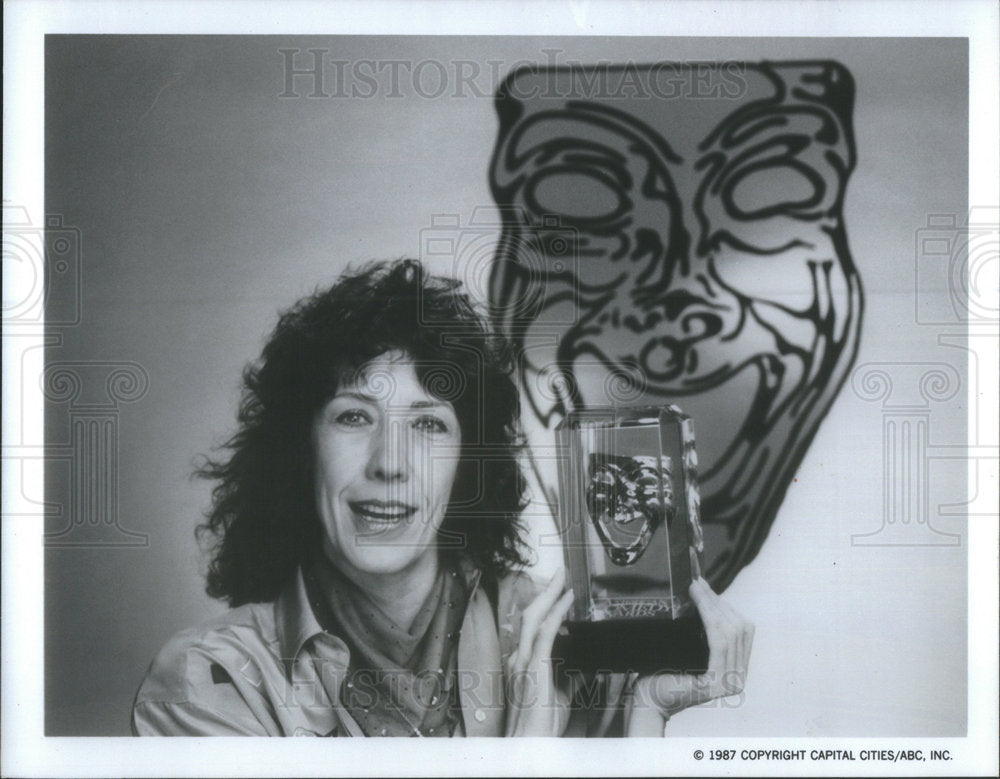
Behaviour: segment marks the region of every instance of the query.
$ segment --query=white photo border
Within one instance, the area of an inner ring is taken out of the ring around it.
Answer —
[[[861,770],[870,775],[993,774],[997,772],[997,517],[969,523],[969,729],[965,739],[836,739],[838,747],[949,749],[954,759],[947,763],[691,763],[694,748],[811,748],[806,739],[686,739],[644,740],[628,744],[553,740],[517,742],[396,740],[390,750],[373,750],[362,741],[294,740],[47,738],[43,736],[42,548],[37,526],[7,519],[20,499],[3,481],[3,774],[7,776],[200,775],[416,775],[515,774],[570,775],[633,773],[727,775],[733,770],[820,775]],[[26,204],[32,213],[43,213],[44,95],[44,35],[53,33],[272,34],[402,34],[531,35],[796,36],[855,37],[859,36],[968,37],[970,58],[970,204],[995,203],[998,189],[998,11],[994,2],[694,2],[633,4],[606,2],[284,2],[95,2],[68,0],[61,2],[13,2],[5,4],[3,202]],[[16,366],[4,359],[4,440],[14,415],[40,431],[42,424],[41,397],[17,397]],[[990,382],[980,425],[997,429],[997,353],[988,349],[978,355],[982,380]],[[989,489],[997,490],[996,464]]]

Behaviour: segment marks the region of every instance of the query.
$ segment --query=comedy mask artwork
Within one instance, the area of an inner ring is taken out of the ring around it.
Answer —
[[[581,623],[599,621],[600,577],[643,567],[651,601],[688,604],[684,578],[665,581],[649,567],[688,558],[719,592],[758,554],[793,476],[856,357],[862,314],[861,282],[848,248],[842,210],[847,182],[856,160],[852,130],[853,80],[845,67],[830,61],[744,63],[701,63],[520,69],[507,77],[495,100],[501,123],[490,171],[492,192],[503,216],[502,233],[491,271],[490,300],[495,323],[517,348],[525,411],[549,442],[533,436],[535,472],[550,503],[561,505],[563,544],[567,545],[567,511],[589,519],[588,538],[605,554],[599,571],[593,551],[587,564],[591,599],[570,616]],[[622,447],[623,431],[632,425],[623,409],[640,409],[659,426],[655,436],[687,444],[698,464],[687,476],[679,458],[654,446]],[[686,533],[672,539],[670,513],[687,500],[700,494],[700,521],[677,523]],[[570,570],[581,557],[566,546]]]

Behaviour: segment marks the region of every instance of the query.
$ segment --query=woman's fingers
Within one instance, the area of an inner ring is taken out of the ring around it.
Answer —
[[[743,637],[742,619],[729,604],[717,597],[718,607],[726,622],[726,638],[729,649],[727,655],[727,662],[723,667],[722,674],[719,680],[720,688],[723,695],[735,694],[741,691],[743,687],[743,674],[741,669],[744,664]]]
[[[752,646],[754,633],[754,625],[725,601],[719,598],[719,605],[729,620],[734,636],[732,643],[735,649],[735,653],[731,660],[730,678],[731,686],[738,686],[739,689],[733,689],[734,694],[741,691],[745,683]]]
[[[752,649],[755,632],[755,627],[752,622],[747,621],[744,630],[744,654],[743,663],[748,672],[750,658],[752,653]]]
[[[534,646],[534,655],[537,659],[547,661],[549,660],[557,633],[573,603],[573,592],[570,590],[565,592],[554,605],[540,625]]]
[[[677,684],[668,689],[664,682],[676,681],[683,682],[681,678],[661,674],[653,677],[633,678],[629,680],[626,686],[624,722],[625,734],[630,737],[662,737],[665,720],[670,716],[666,712],[671,706],[671,701],[685,694]]]
[[[692,583],[690,591],[705,629],[709,648],[709,662],[707,672],[696,680],[696,687],[707,693],[710,686],[719,680],[730,662],[731,642],[731,632],[728,619],[720,606],[719,597],[712,591],[704,580],[699,578]]]
[[[657,710],[664,720],[676,712],[712,699],[741,693],[744,687],[754,634],[754,626],[713,592],[705,580],[699,579],[691,583],[690,592],[704,625],[709,645],[709,660],[706,672],[697,676],[682,674],[661,674],[640,678],[635,687],[634,699],[631,703],[633,719],[629,720],[630,734],[638,734],[641,723],[635,716],[647,717],[651,709]],[[642,734],[651,734],[657,722],[651,718]]]
[[[754,632],[753,625],[715,594],[704,580],[699,579],[692,583],[690,591],[704,623],[708,639],[710,655],[708,671],[695,682],[701,696],[707,699],[741,693],[744,688]]]
[[[558,600],[562,592],[565,579],[565,569],[559,568],[548,584],[523,611],[518,649],[519,660],[526,665],[533,653],[533,648],[540,626]]]
[[[535,633],[533,640],[529,639],[521,642],[508,658],[508,663],[511,669],[515,671],[523,670],[533,662],[547,662],[550,658],[555,639],[561,626],[573,603],[573,591],[565,591],[548,613],[536,627],[531,628]]]
[[[555,637],[566,613],[572,604],[572,592],[566,592],[553,606],[549,613],[539,626],[538,631],[526,669],[526,684],[537,692],[539,704],[550,708],[552,714],[556,716],[557,700],[551,665],[551,655]]]

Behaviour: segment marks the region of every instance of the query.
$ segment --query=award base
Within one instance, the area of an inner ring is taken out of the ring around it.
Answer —
[[[703,625],[697,613],[670,619],[652,617],[593,621],[572,621],[565,623],[569,634],[557,636],[553,649],[553,662],[566,671],[580,671],[585,673],[634,671],[643,674],[660,672],[673,673],[700,674],[707,670],[709,650]]]

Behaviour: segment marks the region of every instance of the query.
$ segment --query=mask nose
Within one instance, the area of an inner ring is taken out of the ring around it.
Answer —
[[[661,295],[658,302],[665,320],[672,325],[674,337],[679,341],[685,342],[725,336],[739,329],[740,308],[738,300],[734,294],[716,283],[705,268],[686,275],[675,275],[670,288]]]
[[[669,226],[653,239],[647,238],[647,245],[660,251],[655,260],[660,264],[660,273],[647,276],[648,280],[633,291],[635,305],[631,314],[624,319],[625,324],[642,343],[637,353],[640,368],[655,382],[669,382],[683,375],[694,376],[712,369],[712,351],[724,351],[723,344],[739,333],[743,316],[742,306],[739,296],[720,281],[713,267],[714,252],[702,250],[696,236],[689,232],[689,226],[699,226],[688,204],[676,203]],[[702,348],[710,343],[710,353]]]
[[[403,421],[387,420],[377,429],[372,437],[366,472],[366,476],[373,481],[391,483],[401,483],[409,480],[410,468],[407,429]]]
[[[637,314],[644,317],[640,330],[658,329],[677,344],[708,338],[724,337],[737,331],[740,325],[741,309],[738,297],[720,282],[713,269],[714,253],[698,247],[700,243],[688,227],[699,225],[690,205],[679,201],[672,210],[670,223],[659,233],[651,228],[638,230],[635,239],[636,245],[641,246],[660,270],[644,274],[634,292]]]
[[[671,283],[664,297],[665,314],[677,322],[680,339],[726,338],[735,334],[741,328],[742,306],[738,295],[722,283],[713,265],[720,260],[718,253],[705,238],[709,227],[695,208],[695,193],[686,193],[679,203],[678,230],[671,232],[668,261],[671,265]]]

